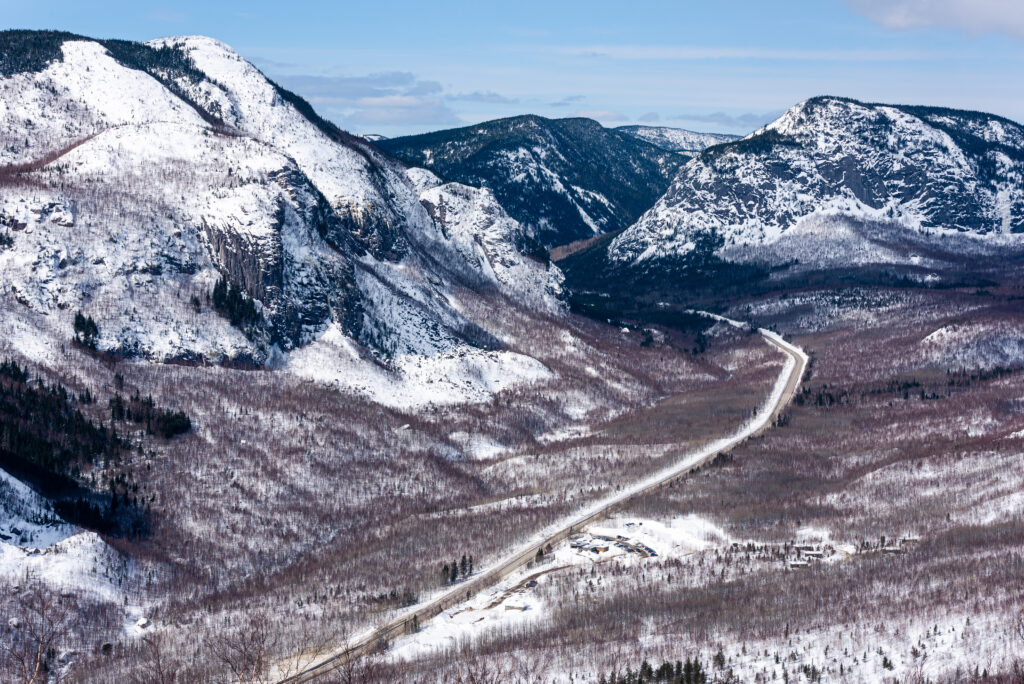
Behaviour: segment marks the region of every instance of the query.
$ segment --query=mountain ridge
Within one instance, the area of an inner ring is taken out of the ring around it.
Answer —
[[[846,98],[823,96],[796,105],[772,123],[743,139],[710,147],[683,168],[664,197],[633,226],[623,232],[609,249],[609,258],[619,264],[682,256],[692,250],[693,237],[703,232],[716,235],[734,259],[743,259],[743,248],[774,242],[800,221],[814,215],[834,214],[878,220],[892,220],[915,232],[948,230],[976,237],[1024,232],[1024,127],[1009,120],[987,114],[937,108],[867,104]]]
[[[685,158],[627,134],[582,117],[554,119],[528,114],[458,128],[376,141],[377,145],[410,165],[427,167],[441,177],[471,185],[490,188],[507,212],[525,226],[538,241],[548,248],[628,226],[660,196]]]
[[[2,181],[0,266],[7,277],[0,295],[9,301],[1,326],[14,346],[59,345],[76,310],[90,315],[99,323],[98,348],[103,353],[190,362],[288,363],[273,360],[337,333],[352,341],[369,366],[350,372],[370,384],[379,372],[395,373],[422,356],[465,360],[465,364],[505,365],[509,382],[515,382],[517,364],[535,377],[539,364],[503,350],[504,344],[460,311],[459,297],[501,297],[559,315],[559,270],[518,250],[526,243],[522,229],[484,194],[442,182],[430,189],[434,201],[453,193],[460,198],[448,219],[468,222],[484,236],[496,233],[480,250],[465,248],[466,232],[449,232],[429,214],[410,170],[369,143],[323,120],[304,99],[281,88],[222,42],[203,37],[170,37],[144,43],[100,42],[60,33],[0,33],[3,101],[20,105],[0,108]],[[242,323],[230,322],[210,295],[221,279],[256,311]],[[487,259],[500,259],[523,277],[511,280],[487,265]],[[27,64],[9,58],[34,39],[38,44]],[[350,351],[336,350],[335,361],[348,368]]]
[[[728,134],[700,132],[674,127],[637,125],[618,126],[616,130],[622,131],[667,150],[680,153],[690,157],[697,156],[708,147],[738,139],[743,136]]]

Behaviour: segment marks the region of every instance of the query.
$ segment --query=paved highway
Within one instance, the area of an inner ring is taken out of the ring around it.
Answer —
[[[297,674],[282,680],[280,684],[295,684],[313,681],[332,672],[349,661],[371,652],[380,644],[391,641],[413,629],[414,621],[419,625],[496,584],[513,572],[535,559],[538,549],[558,543],[590,524],[606,516],[614,509],[631,500],[649,493],[655,489],[692,472],[750,438],[768,429],[793,398],[805,372],[808,358],[802,349],[785,341],[778,334],[762,329],[758,331],[766,341],[788,357],[786,363],[769,399],[753,418],[733,435],[717,441],[697,452],[686,455],[672,466],[590,506],[585,510],[542,531],[514,553],[490,567],[431,599],[411,608],[380,626],[358,636],[334,653]],[[712,317],[738,327],[744,325],[735,321],[707,314]]]

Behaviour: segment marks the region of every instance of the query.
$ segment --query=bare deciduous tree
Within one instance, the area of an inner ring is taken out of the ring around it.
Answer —
[[[6,681],[36,684],[46,681],[51,682],[61,679],[61,672],[53,667],[56,652],[70,633],[75,615],[73,604],[40,583],[34,583],[23,589],[16,603],[16,614],[10,618],[9,627],[11,631],[10,638],[0,644],[0,669]]]
[[[180,681],[179,676],[179,665],[174,657],[170,655],[166,635],[158,632],[143,637],[140,657],[141,665],[138,672],[133,678],[136,684],[175,684]]]
[[[305,618],[298,632],[286,638],[279,625],[269,619],[265,612],[247,616],[248,623],[240,627],[225,624],[214,634],[209,647],[215,659],[230,672],[232,681],[248,684],[267,684],[296,675],[323,659],[330,651],[332,647],[345,642],[334,633]]]
[[[269,672],[272,663],[270,654],[274,649],[277,643],[279,632],[273,629],[265,614],[258,613],[251,616],[248,624],[240,628],[232,628],[226,625],[211,639],[210,647],[216,659],[230,671],[232,680],[246,684],[263,684],[270,681]]]

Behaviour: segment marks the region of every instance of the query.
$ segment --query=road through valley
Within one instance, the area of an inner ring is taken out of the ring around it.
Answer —
[[[590,524],[606,516],[617,507],[696,470],[750,438],[768,429],[793,398],[806,370],[808,358],[802,349],[786,341],[778,334],[763,329],[759,332],[766,342],[788,357],[768,399],[748,422],[730,436],[718,440],[695,452],[686,454],[671,466],[590,505],[584,510],[541,531],[507,557],[434,597],[409,609],[385,623],[354,638],[331,654],[298,673],[281,680],[281,684],[289,684],[314,681],[349,662],[406,633],[441,613],[471,598],[478,593],[496,584],[515,571],[535,560],[538,550],[558,543]],[[744,324],[718,316],[706,314],[720,321],[739,327]]]

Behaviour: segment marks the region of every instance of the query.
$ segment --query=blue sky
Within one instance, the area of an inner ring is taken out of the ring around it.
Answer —
[[[749,132],[793,104],[816,94],[835,94],[873,101],[939,105],[990,111],[1024,122],[1024,0],[750,0],[621,2],[562,0],[501,2],[285,1],[85,2],[78,0],[0,0],[3,28],[56,28],[93,36],[143,40],[167,35],[204,34],[225,41],[272,77],[309,99],[321,113],[352,132],[396,135],[445,128],[519,113],[593,117],[610,126],[638,122],[735,133]]]

